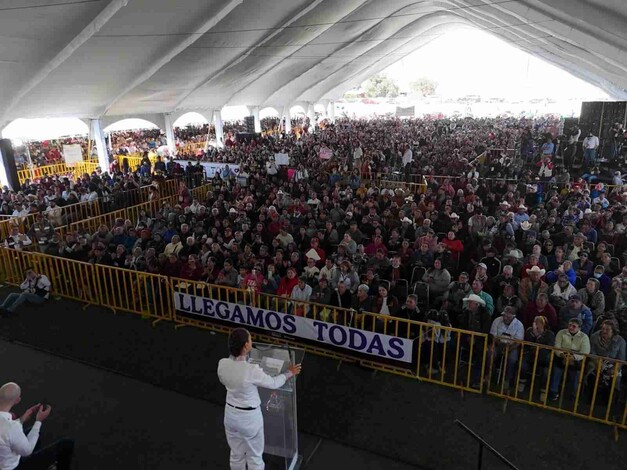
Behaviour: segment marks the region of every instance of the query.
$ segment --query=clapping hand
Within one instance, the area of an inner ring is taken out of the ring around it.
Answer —
[[[30,418],[34,412],[38,411],[41,405],[39,403],[27,409],[24,413],[19,419],[19,421],[23,424],[30,419]]]
[[[36,417],[36,421],[42,422],[43,421],[48,417],[51,411],[51,406],[49,405],[41,405],[38,412],[37,413]]]

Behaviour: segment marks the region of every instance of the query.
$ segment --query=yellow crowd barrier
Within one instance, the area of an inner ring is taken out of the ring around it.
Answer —
[[[409,183],[401,181],[384,180],[380,180],[377,184],[380,189],[393,189],[391,190],[401,189],[412,194],[421,194],[426,193],[427,187],[426,182],[418,183]]]
[[[118,311],[134,313],[157,320],[172,320],[173,304],[169,280],[164,276],[71,260],[39,253],[11,250],[2,247],[0,251],[0,266],[5,276],[4,282],[18,286],[22,281],[27,268],[32,268],[48,277],[52,283],[51,294],[83,302],[88,305],[99,305]]]
[[[54,226],[57,229],[62,226],[67,225],[76,220],[80,220],[99,216],[101,212],[101,207],[99,201],[89,201],[56,208],[52,210],[44,212],[44,214]],[[12,227],[17,226],[21,233],[27,233],[30,228],[35,221],[38,213],[34,213],[23,217],[15,217],[8,219],[4,219],[0,221],[0,238],[3,239],[10,235]]]
[[[310,318],[315,320],[347,326],[366,332],[374,332],[412,340],[414,345],[411,364],[404,365],[389,359],[362,355],[358,357],[349,350],[337,348],[325,343],[303,342],[295,338],[268,333],[254,333],[257,338],[276,343],[298,345],[312,352],[335,358],[359,363],[370,368],[474,393],[481,393],[485,387],[489,395],[512,401],[556,411],[614,427],[617,437],[619,428],[626,429],[627,410],[622,387],[622,373],[627,367],[627,362],[582,354],[582,362],[560,363],[564,350],[522,341],[511,341],[512,346],[504,347],[501,355],[497,354],[487,335],[435,324],[417,322],[380,314],[366,313],[360,314],[355,311],[235,288],[81,262],[35,253],[0,248],[0,264],[5,282],[16,285],[21,283],[27,266],[50,277],[53,294],[119,311],[134,313],[159,321],[166,320],[175,322],[177,327],[188,325],[216,331],[229,332],[234,324],[199,315],[186,315],[175,309],[175,298],[179,293]],[[559,385],[560,401],[549,402],[547,391],[554,371],[561,367],[563,372]],[[518,361],[511,361],[514,349],[518,352]],[[505,379],[510,377],[512,389],[505,386]],[[572,379],[572,399],[567,393]]]
[[[151,216],[165,204],[174,205],[178,203],[178,190],[179,180],[169,180],[159,189],[169,194],[156,200],[147,201],[95,217],[79,220],[69,225],[69,230],[93,234],[101,225],[105,225],[109,228],[113,227],[117,219],[130,220],[134,225],[139,218],[142,211]],[[205,200],[207,192],[211,189],[212,184],[206,184],[193,189],[191,192],[193,197],[199,200]],[[147,198],[146,193],[140,197],[145,200]]]
[[[511,340],[508,346],[491,346],[487,393],[511,401],[551,410],[620,428],[627,429],[627,405],[624,398],[624,376],[627,372],[627,362],[588,354],[575,355],[570,351],[530,342]],[[558,393],[558,400],[551,400],[551,393]],[[553,391],[551,387],[551,381],[555,382]],[[571,358],[565,361],[564,356]]]
[[[124,160],[126,160],[130,169],[134,171],[141,166],[143,159],[143,153],[141,152],[131,154],[127,155],[116,155],[115,158],[118,162],[120,169],[123,165]],[[153,167],[157,160],[157,156],[153,154],[149,154],[149,159]]]
[[[28,179],[32,181],[37,180],[43,177],[53,175],[64,175],[78,177],[86,173],[90,174],[98,168],[99,164],[94,161],[83,161],[72,165],[68,165],[65,163],[60,163],[38,167],[27,168],[17,171],[19,183],[22,184]]]
[[[195,154],[198,150],[204,150],[207,144],[207,143],[203,141],[204,142],[197,142],[189,143],[182,145],[177,148],[177,153],[182,153],[186,154],[193,153]]]

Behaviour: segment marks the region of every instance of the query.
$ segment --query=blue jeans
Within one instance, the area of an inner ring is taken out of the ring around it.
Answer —
[[[1,309],[5,309],[10,312],[14,312],[19,306],[25,302],[33,303],[34,304],[39,304],[43,303],[46,299],[40,295],[24,292],[20,294],[16,293],[12,293],[8,295],[4,302],[0,306]]]
[[[577,386],[579,379],[581,364],[577,362],[575,362],[569,366],[564,392],[566,394],[569,390],[573,393],[576,393]],[[564,369],[561,364],[558,364],[554,361],[551,379],[550,382],[550,393],[553,395],[559,393],[561,385]]]
[[[518,371],[517,365],[519,354],[519,348],[514,348],[509,351],[507,358],[507,362],[505,376],[506,383],[510,386]],[[500,344],[492,348],[488,351],[488,364],[492,364],[494,372],[499,365],[499,363],[502,357],[505,358],[505,345]]]
[[[595,163],[596,159],[596,149],[585,149],[584,152],[584,158],[586,165],[591,166]]]

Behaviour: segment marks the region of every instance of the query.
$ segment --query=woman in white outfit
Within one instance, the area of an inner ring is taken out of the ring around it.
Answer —
[[[277,389],[284,385],[287,380],[301,372],[301,365],[291,365],[286,373],[273,377],[267,374],[257,365],[247,362],[247,356],[252,348],[252,340],[250,334],[246,329],[238,328],[231,332],[228,342],[230,357],[221,359],[218,366],[218,377],[227,390],[224,422],[227,441],[231,449],[230,458],[230,469],[237,470],[258,470],[265,469],[262,457],[264,446],[264,435],[263,418],[260,406],[260,399],[257,387],[272,389]]]

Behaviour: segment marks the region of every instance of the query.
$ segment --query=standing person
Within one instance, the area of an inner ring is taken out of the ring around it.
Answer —
[[[231,449],[230,456],[230,469],[235,470],[261,470],[265,468],[262,456],[264,448],[264,429],[262,413],[260,407],[261,403],[257,387],[272,389],[277,389],[284,385],[287,380],[301,372],[301,364],[290,365],[287,372],[274,377],[267,374],[257,365],[248,363],[246,359],[252,348],[252,339],[249,332],[241,327],[232,331],[228,340],[228,345],[230,357],[221,359],[218,365],[218,378],[227,390],[224,423],[227,440]]]
[[[57,470],[70,470],[74,443],[69,439],[64,439],[40,450],[36,450],[37,443],[42,423],[49,415],[52,408],[48,405],[36,404],[30,408],[18,419],[13,419],[11,409],[21,401],[21,387],[15,383],[8,383],[0,387],[0,469],[7,470],[20,469],[45,470],[55,463]],[[35,413],[35,422],[27,434],[23,428],[24,423],[28,421]]]
[[[14,293],[9,294],[0,306],[0,313],[5,314],[10,313],[14,313],[19,306],[25,302],[36,304],[44,303],[49,297],[51,284],[48,278],[42,274],[38,274],[31,268],[27,268],[25,280],[21,283],[20,288],[24,291],[20,294]]]
[[[596,158],[597,150],[599,146],[599,141],[598,137],[593,135],[591,130],[583,141],[584,157],[585,162],[586,166],[591,167],[596,163]]]

